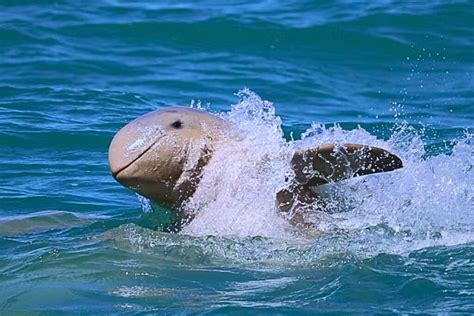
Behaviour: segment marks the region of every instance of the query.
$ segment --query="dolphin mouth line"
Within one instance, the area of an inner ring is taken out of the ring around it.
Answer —
[[[146,154],[163,136],[163,133],[160,133],[157,137],[157,139],[151,144],[141,153],[135,158],[130,162],[120,169],[114,173],[115,172],[112,172],[112,176],[115,178],[117,178],[119,174],[130,166]]]

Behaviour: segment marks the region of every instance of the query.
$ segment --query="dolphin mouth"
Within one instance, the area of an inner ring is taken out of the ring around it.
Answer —
[[[154,141],[138,154],[138,155],[128,162],[121,167],[117,168],[114,171],[111,167],[111,175],[117,180],[118,180],[121,173],[127,169],[141,158],[155,146],[160,140],[163,136],[163,133],[159,133]]]
[[[156,143],[156,141],[149,146],[141,153],[135,158],[127,164],[121,168],[115,171],[113,171],[111,172],[113,177],[116,179],[118,179],[120,173],[125,170],[133,164],[147,153]]]

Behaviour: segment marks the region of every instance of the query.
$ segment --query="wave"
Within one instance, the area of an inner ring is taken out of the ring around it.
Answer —
[[[37,233],[50,230],[61,229],[76,227],[91,223],[99,219],[103,219],[105,216],[91,215],[86,215],[72,212],[62,211],[43,211],[20,215],[0,216],[0,236],[14,236],[32,233]]]

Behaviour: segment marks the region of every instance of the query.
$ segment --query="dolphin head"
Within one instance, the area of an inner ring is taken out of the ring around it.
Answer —
[[[109,149],[109,165],[112,176],[122,185],[155,202],[171,206],[178,206],[188,197],[192,195],[199,180],[200,171],[207,161],[216,142],[225,130],[225,125],[223,120],[201,110],[186,108],[173,107],[148,113],[127,124],[114,136]]]

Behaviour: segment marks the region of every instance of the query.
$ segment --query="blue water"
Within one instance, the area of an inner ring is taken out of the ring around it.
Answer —
[[[474,159],[472,139],[474,128],[474,3],[470,1],[433,1],[429,2],[275,1],[190,2],[94,1],[0,1],[0,312],[156,313],[286,314],[295,313],[474,313]],[[114,134],[129,121],[146,112],[171,105],[198,106],[226,118],[248,135],[240,146],[248,155],[242,156],[220,153],[203,176],[203,183],[215,190],[198,189],[195,197],[196,221],[179,234],[160,232],[169,210],[160,209],[116,183],[107,170],[107,149]],[[282,217],[271,211],[273,206],[264,196],[272,189],[272,180],[282,172],[277,153],[288,142],[300,142],[308,146],[331,142],[359,142],[386,148],[403,158],[405,168],[394,172],[328,185],[321,192],[327,201],[327,211],[312,218],[320,233],[287,234],[281,227]],[[255,169],[260,162],[265,168]]]

